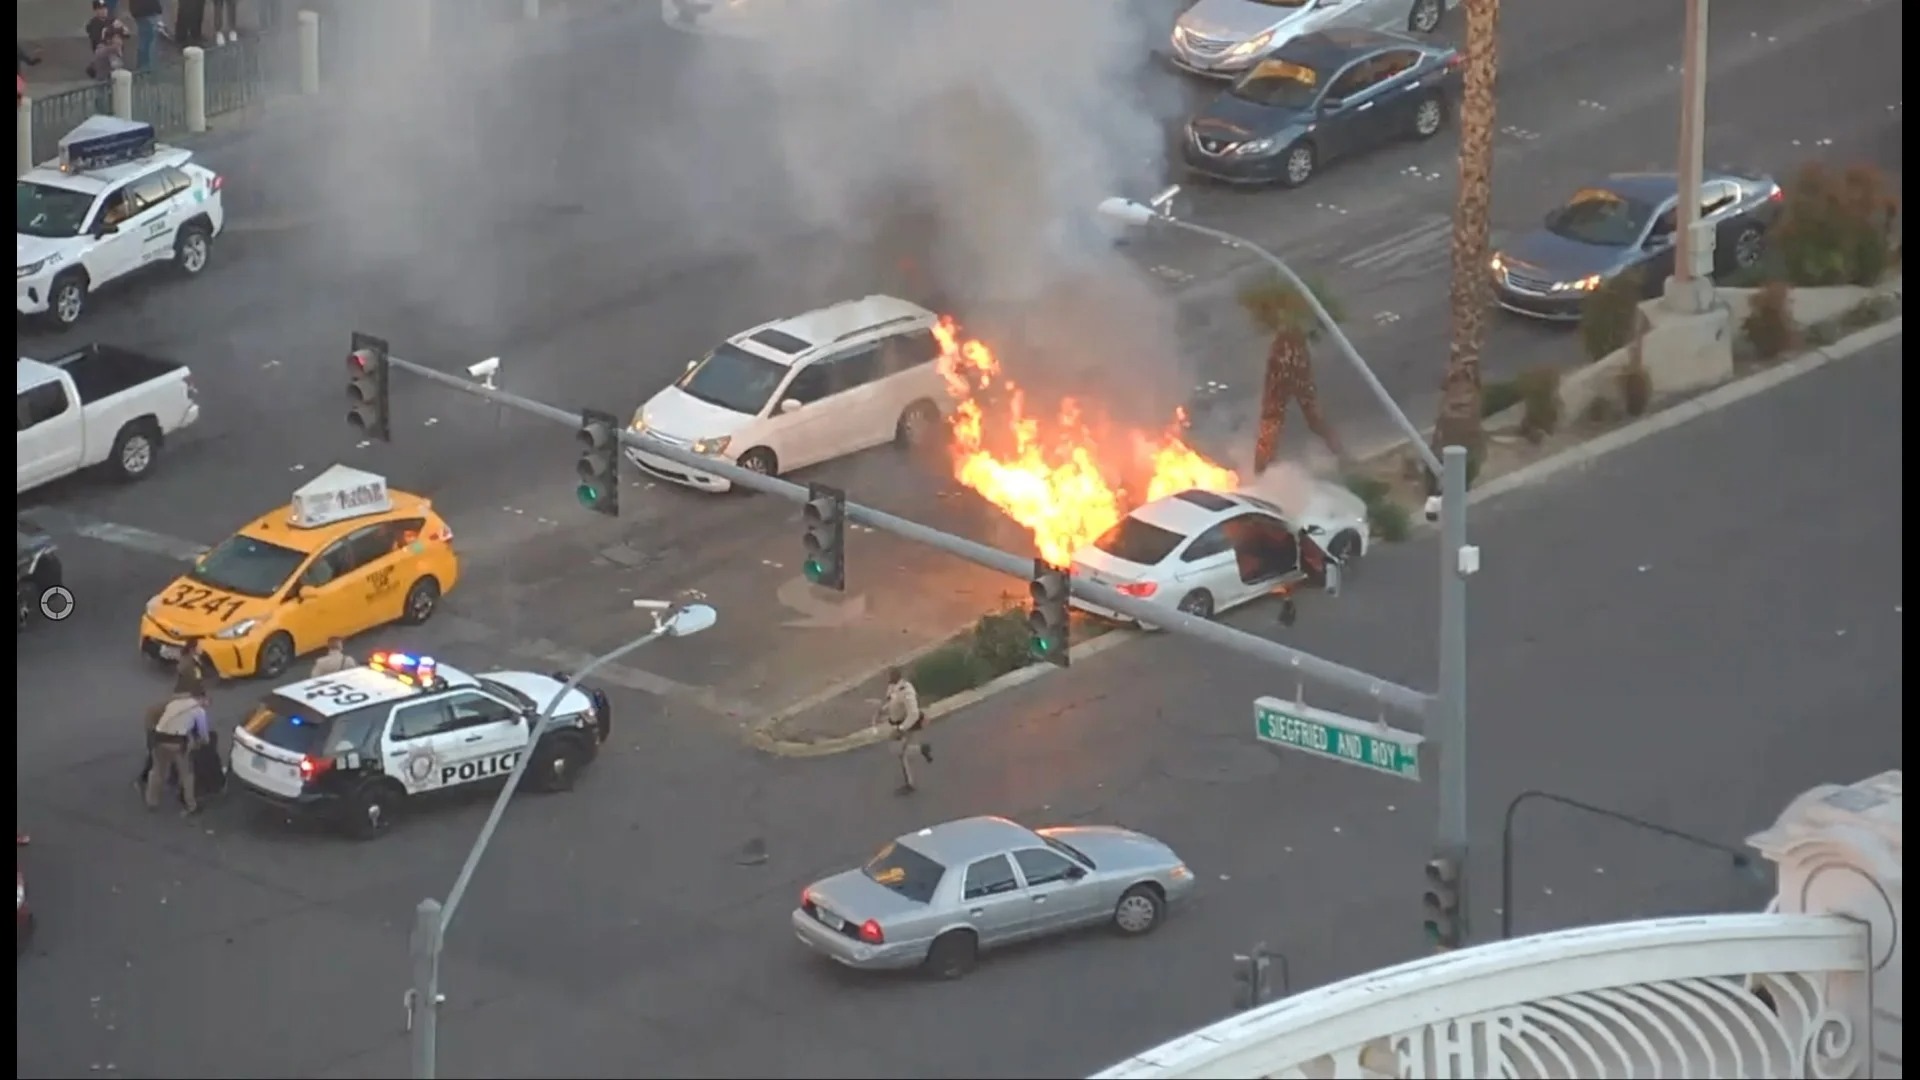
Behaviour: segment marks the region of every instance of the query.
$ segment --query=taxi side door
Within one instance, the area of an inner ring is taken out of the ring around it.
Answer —
[[[95,288],[137,270],[142,262],[143,238],[134,220],[137,204],[132,198],[128,187],[123,186],[108,193],[103,197],[88,230],[93,239],[92,245],[82,258]]]
[[[174,253],[174,242],[180,216],[190,184],[184,173],[169,166],[135,179],[127,185],[126,192],[133,205],[129,225],[140,237],[138,265],[147,266],[172,260]]]
[[[363,595],[368,611],[368,621],[356,631],[370,629],[396,621],[403,615],[406,589],[419,574],[409,570],[417,555],[426,526],[424,518],[406,518],[379,523],[358,531],[349,539],[354,546],[354,556],[361,561],[365,584]]]
[[[385,622],[368,604],[373,562],[380,561],[375,554],[391,554],[391,541],[382,532],[392,523],[380,522],[349,533],[326,546],[310,560],[298,579],[297,589],[289,596],[291,610],[285,619],[283,628],[293,636],[297,652],[303,654],[321,648],[330,636],[349,636]]]

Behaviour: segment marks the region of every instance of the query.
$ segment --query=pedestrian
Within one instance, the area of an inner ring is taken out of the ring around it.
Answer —
[[[314,661],[310,676],[315,678],[335,674],[360,665],[357,660],[345,652],[344,640],[337,636],[328,638],[326,651]]]
[[[239,42],[239,28],[237,18],[237,0],[212,0],[216,46]]]
[[[195,693],[203,693],[205,684],[208,680],[211,663],[206,656],[200,638],[187,638],[181,644],[175,666],[176,681],[190,683]]]
[[[194,785],[193,752],[198,745],[207,741],[210,731],[204,690],[197,691],[183,683],[162,707],[154,727],[149,771],[146,778],[144,797],[149,810],[158,809],[161,794],[170,776],[178,782],[185,815],[197,814],[199,807]]]
[[[127,33],[125,26],[117,22],[112,22],[101,31],[100,43],[94,49],[87,71],[90,77],[104,81],[111,78],[113,72],[125,67],[124,44]]]
[[[154,47],[158,37],[163,14],[161,0],[129,0],[128,11],[135,23],[137,35],[136,70],[149,72],[152,68]]]
[[[176,19],[174,35],[175,44],[183,49],[189,46],[205,46],[205,18],[206,0],[179,0],[176,9]]]
[[[888,668],[886,688],[880,707],[880,716],[892,729],[892,737],[898,744],[898,759],[902,782],[896,793],[904,795],[916,790],[912,761],[916,754],[929,764],[932,760],[931,746],[918,737],[925,721],[918,703],[916,690],[899,667]]]
[[[115,21],[114,11],[105,0],[93,0],[90,17],[84,27],[88,42],[90,53],[99,48],[106,31]]]

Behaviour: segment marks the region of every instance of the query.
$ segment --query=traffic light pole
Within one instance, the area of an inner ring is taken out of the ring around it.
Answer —
[[[1297,678],[1317,680],[1370,698],[1381,706],[1427,717],[1434,699],[1428,694],[1231,627],[1130,597],[1110,588],[1075,578],[1070,580],[1070,594],[1149,625],[1228,649],[1260,662],[1281,667]],[[848,502],[846,508],[847,519],[1023,580],[1030,580],[1033,568],[1031,556],[1019,556],[871,508]],[[620,443],[751,490],[804,504],[809,496],[806,487],[622,429],[618,434]],[[391,367],[483,400],[573,427],[580,422],[579,414],[490,387],[410,361],[389,357]],[[1464,496],[1446,502],[1464,507]]]
[[[1470,943],[1468,776],[1467,763],[1467,576],[1475,569],[1465,564],[1467,546],[1468,450],[1455,445],[1443,449],[1440,516],[1439,666],[1436,697],[1428,717],[1427,735],[1439,745],[1440,757],[1438,772],[1438,857],[1450,860],[1457,873],[1458,943]]]

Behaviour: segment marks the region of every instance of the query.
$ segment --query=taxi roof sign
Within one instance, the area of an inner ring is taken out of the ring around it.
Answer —
[[[315,528],[391,510],[392,504],[386,478],[336,463],[296,491],[292,501],[291,524],[297,528]]]
[[[97,114],[83,121],[59,140],[59,168],[65,172],[82,172],[104,168],[151,156],[158,148],[154,125]]]

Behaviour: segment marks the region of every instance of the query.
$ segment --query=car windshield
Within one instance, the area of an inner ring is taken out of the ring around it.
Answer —
[[[1255,66],[1233,86],[1230,92],[1234,97],[1259,105],[1278,108],[1303,109],[1312,105],[1319,95],[1319,77],[1313,69],[1281,59],[1269,59]]]
[[[1072,860],[1082,864],[1091,869],[1097,869],[1096,865],[1093,860],[1078,849],[1053,837],[1043,835],[1042,839],[1046,845]]]
[[[735,412],[757,416],[775,392],[789,369],[785,366],[747,352],[729,343],[720,346],[682,376],[676,385],[681,391],[703,402]]]
[[[231,537],[207,553],[187,575],[193,580],[230,593],[259,598],[274,596],[307,560],[305,553],[242,534]]]
[[[517,704],[524,710],[532,711],[538,707],[530,696],[506,684],[484,677],[478,677],[477,680],[481,686],[497,696],[502,697]]]
[[[1115,558],[1145,566],[1155,566],[1164,559],[1186,538],[1182,535],[1132,517],[1126,517],[1095,541],[1094,546],[1099,550]]]
[[[20,180],[16,182],[17,204],[17,234],[43,238],[69,238],[80,234],[95,199],[92,195],[67,189]]]
[[[909,900],[924,904],[931,900],[945,874],[943,866],[915,849],[897,841],[889,844],[865,864],[863,872],[867,878]]]
[[[1544,226],[1556,236],[1595,246],[1626,247],[1639,242],[1653,213],[1653,207],[1606,189],[1587,189],[1576,193],[1567,204],[1548,214]]]
[[[263,701],[245,721],[243,727],[247,733],[276,748],[302,755],[318,754],[322,749],[330,727],[326,718],[302,714],[290,700],[274,695]]]

